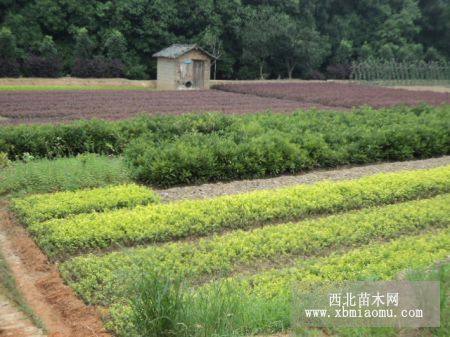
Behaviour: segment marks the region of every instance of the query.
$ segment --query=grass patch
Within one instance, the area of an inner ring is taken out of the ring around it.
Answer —
[[[89,91],[94,90],[141,90],[154,91],[155,89],[148,87],[135,86],[99,85],[37,85],[0,85],[0,91],[60,91],[83,90]]]
[[[118,184],[125,183],[130,181],[128,170],[120,157],[110,157],[91,154],[87,154],[74,157],[51,160],[45,159],[31,160],[27,162],[19,161],[13,163],[7,167],[0,170],[0,195],[12,194],[13,195],[22,195],[30,193],[43,193],[61,191],[71,191],[83,188],[87,188],[100,187],[112,184]]]

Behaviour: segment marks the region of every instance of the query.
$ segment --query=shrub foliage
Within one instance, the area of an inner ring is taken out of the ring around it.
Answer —
[[[330,213],[430,196],[450,191],[450,166],[436,169],[397,173],[381,174],[355,180],[338,182],[323,182],[312,185],[303,185],[271,191],[259,191],[238,195],[224,196],[211,199],[182,201],[159,205],[139,206],[133,209],[123,209],[101,213],[83,214],[63,219],[55,219],[30,225],[29,230],[36,236],[38,244],[51,256],[60,258],[77,252],[109,247],[120,244],[128,245],[152,242],[161,242],[196,235],[203,235],[228,229],[249,228],[255,225],[276,221],[287,221],[314,215]]]

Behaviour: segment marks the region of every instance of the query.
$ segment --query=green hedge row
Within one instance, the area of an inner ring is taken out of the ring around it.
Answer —
[[[194,115],[147,117],[112,122],[95,120],[74,122],[69,124],[51,125],[0,126],[0,152],[6,152],[11,159],[22,158],[26,152],[32,156],[50,158],[76,155],[80,153],[119,154],[125,152],[134,177],[142,182],[163,186],[221,180],[261,177],[295,172],[320,167],[332,167],[345,164],[358,164],[389,160],[401,160],[431,157],[450,153],[450,105],[439,107],[422,106],[413,108],[399,107],[382,109],[360,108],[351,113],[333,112],[301,111],[291,114],[281,114],[267,113],[242,115],[208,114]]]
[[[60,270],[64,278],[77,293],[88,303],[109,303],[118,297],[123,296],[124,274],[128,278],[136,278],[144,269],[148,273],[172,278],[181,277],[197,278],[209,274],[227,275],[237,266],[258,264],[296,256],[308,256],[317,255],[327,250],[366,244],[374,240],[388,240],[404,234],[410,235],[421,230],[450,226],[450,194],[429,199],[415,201],[375,208],[371,208],[314,220],[263,227],[252,231],[238,231],[208,239],[202,239],[197,242],[181,242],[111,253],[103,256],[91,255],[77,257],[61,265]]]
[[[255,225],[276,221],[288,221],[294,219],[299,219],[318,214],[326,214],[371,206],[415,199],[450,192],[450,166],[441,168],[375,175],[355,180],[336,182],[322,182],[312,185],[303,185],[275,190],[259,191],[238,195],[225,196],[203,200],[189,200],[157,205],[139,206],[133,209],[122,209],[102,213],[82,214],[65,219],[53,219],[45,222],[32,224],[28,228],[36,237],[38,243],[50,256],[59,258],[79,252],[105,248],[115,245],[132,245],[153,242],[161,242],[196,235],[205,235],[227,229],[248,228]]]
[[[351,113],[319,112],[302,112],[291,115],[264,114],[234,117],[240,123],[234,123],[225,130],[209,133],[188,133],[171,140],[157,140],[152,136],[144,135],[130,142],[125,151],[125,157],[130,164],[133,176],[139,181],[155,185],[166,186],[214,181],[264,177],[348,164],[361,164],[382,161],[405,160],[415,158],[425,158],[450,153],[450,106],[436,108],[395,108],[376,111],[368,108]]]
[[[115,121],[93,120],[82,120],[65,124],[43,124],[8,126],[0,126],[0,152],[6,152],[10,159],[22,158],[26,153],[37,158],[51,158],[67,156],[72,156],[83,153],[112,154],[120,154],[130,140],[134,139],[144,134],[156,140],[171,139],[186,133],[195,132],[208,133],[220,130],[225,130],[230,124],[234,122],[232,117],[219,114],[203,114],[199,115],[165,116],[150,117],[146,116],[125,120]]]
[[[18,199],[13,199],[12,204],[13,210],[28,224],[36,222],[40,222],[54,218],[62,218],[75,214],[104,211],[119,208],[128,208],[140,205],[145,205],[158,202],[159,198],[157,194],[146,187],[133,184],[111,186],[100,188],[90,189],[33,195]]]

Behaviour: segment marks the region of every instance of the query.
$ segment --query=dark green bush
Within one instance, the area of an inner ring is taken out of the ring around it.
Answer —
[[[194,132],[176,132],[181,136],[166,137],[162,140],[156,140],[155,133],[146,134],[131,141],[124,154],[131,167],[132,173],[137,180],[154,185],[166,186],[214,181],[271,176],[286,173],[293,173],[315,168],[323,168],[349,164],[361,164],[381,161],[404,160],[448,154],[450,150],[449,139],[450,107],[432,108],[424,106],[419,108],[395,108],[380,110],[365,108],[348,114],[328,112],[298,112],[291,115],[274,114],[270,113],[230,117],[234,123],[228,123],[224,129],[209,128],[206,133]]]
[[[147,116],[113,122],[96,120],[57,125],[9,126],[0,127],[0,152],[5,152],[11,160],[29,155],[38,158],[51,158],[77,155],[81,153],[119,154],[125,151],[127,160],[136,179],[143,182],[163,186],[211,181],[261,177],[348,164],[361,164],[382,161],[432,157],[449,153],[450,105],[439,107],[424,106],[413,108],[401,107],[376,110],[369,108],[361,108],[350,113],[334,112],[301,111],[291,114],[262,113],[236,116],[216,113],[192,115],[151,117]]]
[[[10,126],[0,126],[0,152],[6,152],[10,159],[21,158],[25,152],[37,158],[51,158],[76,155],[81,153],[114,154],[121,153],[128,142],[144,134],[158,142],[176,137],[189,132],[209,133],[224,130],[235,121],[232,117],[222,114],[209,114],[174,116],[159,116],[155,117],[143,116],[127,120],[113,122],[100,120],[86,120],[65,124],[52,125],[52,124]]]

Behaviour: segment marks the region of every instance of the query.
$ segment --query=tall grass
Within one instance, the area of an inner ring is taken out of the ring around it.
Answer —
[[[283,331],[288,326],[290,319],[289,315],[285,315],[285,320],[274,322],[270,308],[286,308],[286,303],[278,305],[272,301],[267,302],[256,298],[236,289],[227,283],[212,286],[207,293],[195,293],[191,287],[181,278],[171,278],[160,275],[143,273],[139,279],[134,279],[130,297],[130,306],[124,312],[122,304],[113,306],[111,312],[117,318],[121,316],[116,322],[130,322],[127,326],[115,326],[111,327],[119,334],[130,337],[214,337],[224,336],[233,337],[250,335],[262,332],[266,333]]]
[[[120,327],[113,327],[119,335],[134,337],[228,337],[248,336],[258,334],[268,335],[289,330],[291,323],[291,315],[285,310],[292,304],[286,303],[287,299],[276,298],[269,300],[263,300],[256,296],[252,296],[226,282],[210,287],[207,293],[196,292],[180,279],[173,279],[156,275],[142,274],[140,278],[133,281],[130,305],[125,312],[115,311],[119,308],[123,309],[122,303],[111,310],[113,315],[119,312],[127,318],[117,320],[123,322],[128,320],[129,324],[121,331]],[[450,336],[450,323],[447,318],[450,313],[450,263],[446,262],[434,269],[422,269],[409,271],[404,278],[411,281],[440,281],[441,293],[441,326],[437,328],[405,329],[416,336],[415,332],[422,331],[421,336],[435,336],[439,337]],[[371,328],[326,328],[327,332],[334,336],[347,337],[378,337],[399,336],[399,330],[395,328]],[[304,337],[323,336],[320,330],[314,329],[300,329],[297,333]],[[279,317],[279,321],[274,321],[274,317]]]
[[[87,154],[69,158],[61,158],[52,160],[44,159],[34,159],[27,161],[17,161],[6,167],[0,170],[0,196],[8,194],[19,195],[30,193],[40,193],[60,191],[67,191],[85,188],[99,187],[114,184],[124,183],[130,181],[128,170],[120,157],[113,157],[101,156],[93,154]]]

